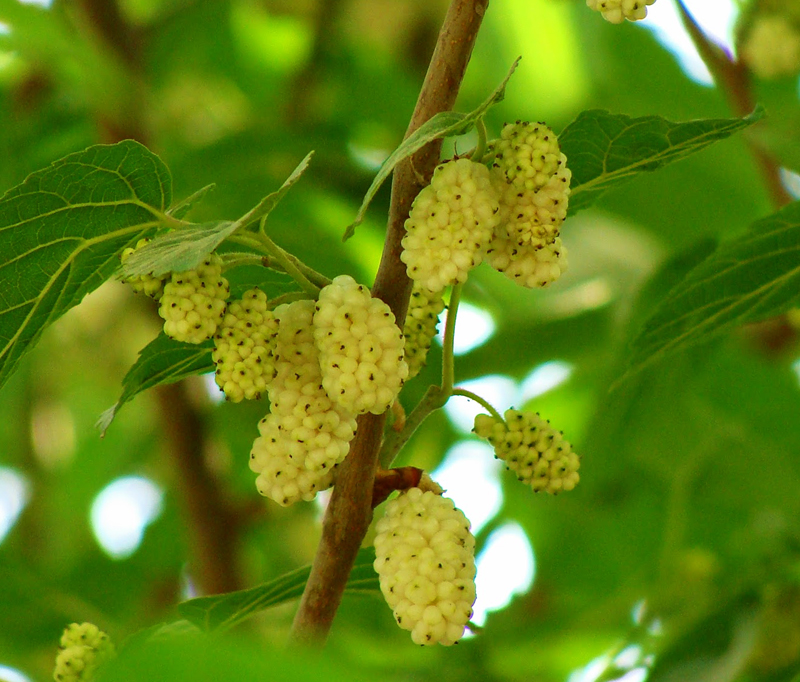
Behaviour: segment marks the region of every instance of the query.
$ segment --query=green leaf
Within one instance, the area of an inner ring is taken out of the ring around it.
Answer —
[[[585,110],[559,136],[560,149],[567,157],[572,176],[572,190],[570,198],[570,215],[591,205],[607,190],[625,183],[639,173],[652,171],[686,157],[755,123],[764,116],[764,108],[759,106],[750,114],[742,118],[724,119],[706,119],[675,123],[658,116],[650,116],[634,118],[601,110]]]
[[[465,114],[450,111],[437,114],[427,121],[401,143],[384,162],[378,171],[363,200],[354,222],[348,226],[343,237],[343,242],[353,236],[356,228],[363,220],[369,205],[379,189],[398,164],[431,142],[446,137],[466,134],[485,113],[493,105],[503,100],[507,83],[520,61],[519,57],[514,63],[504,79],[487,100],[472,112]]]
[[[760,320],[783,312],[800,298],[800,202],[794,202],[773,215],[754,223],[749,231],[739,238],[723,244],[709,257],[690,272],[656,309],[633,344],[633,354],[628,375],[639,371],[654,362],[687,347],[700,343],[737,325]]]
[[[104,412],[97,421],[96,426],[103,436],[121,407],[141,392],[161,384],[173,383],[189,376],[214,371],[214,365],[211,359],[211,351],[213,347],[213,339],[200,344],[189,344],[176,341],[162,333],[140,351],[139,357],[123,379],[123,390],[116,404]]]
[[[191,225],[177,229],[159,236],[130,256],[121,269],[123,277],[132,277],[149,274],[159,277],[171,272],[180,272],[194,269],[225,240],[241,228],[268,215],[276,206],[307,169],[313,152],[310,152],[298,165],[279,189],[266,197],[255,207],[236,221],[217,221],[196,225]],[[194,197],[203,192],[201,189]]]
[[[195,205],[203,200],[216,186],[214,182],[202,188],[169,209],[168,214],[176,219],[182,219],[191,209]]]
[[[257,587],[225,594],[191,599],[178,605],[179,614],[205,631],[226,631],[260,611],[300,597],[310,574],[311,566],[304,566]],[[373,548],[364,548],[359,551],[346,587],[347,592],[373,593],[379,590],[378,577],[373,568],[375,553]]]
[[[35,343],[45,328],[111,276],[119,265],[119,252],[160,225],[171,200],[171,180],[168,169],[158,157],[138,143],[129,140],[113,145],[98,145],[60,159],[47,168],[36,172],[0,199],[0,385],[5,382],[21,358]]]

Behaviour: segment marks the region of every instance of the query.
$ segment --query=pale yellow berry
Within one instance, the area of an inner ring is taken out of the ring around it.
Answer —
[[[406,264],[408,276],[430,291],[437,292],[452,284],[465,281],[470,270],[482,261],[484,250],[498,222],[498,201],[486,167],[468,159],[458,159],[438,166],[429,185],[420,192],[413,202],[409,217],[405,224],[406,233],[403,237],[401,259]]]
[[[376,554],[374,566],[379,576],[381,590],[400,627],[411,632],[412,641],[421,645],[441,644],[447,646],[454,644],[461,638],[472,614],[472,607],[476,597],[475,584],[474,538],[470,532],[468,520],[452,501],[434,492],[412,487],[387,503],[385,514],[377,523],[374,543]]]
[[[323,387],[334,402],[355,414],[371,413],[382,414],[394,402],[408,374],[408,367],[404,358],[404,340],[393,314],[386,303],[372,296],[367,288],[346,275],[340,275],[321,290],[314,315],[314,339],[318,348]]]

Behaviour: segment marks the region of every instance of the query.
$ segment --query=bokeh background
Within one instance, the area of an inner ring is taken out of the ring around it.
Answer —
[[[414,647],[378,595],[346,595],[323,656],[281,652],[296,604],[269,609],[225,638],[150,662],[149,678],[405,680],[627,680],[793,680],[800,669],[800,354],[797,332],[781,317],[672,358],[609,392],[626,367],[627,344],[674,282],[714,245],[775,210],[744,137],[736,137],[606,195],[596,206],[569,219],[562,231],[571,267],[548,291],[523,291],[483,265],[469,277],[457,331],[456,382],[488,398],[500,411],[512,406],[538,411],[558,427],[583,457],[579,488],[558,497],[535,495],[496,465],[487,446],[469,434],[475,407],[460,397],[427,421],[398,462],[431,470],[473,522],[479,551],[477,634],[451,649]],[[389,191],[383,188],[355,237],[344,245],[340,239],[381,161],[402,140],[447,3],[443,0],[0,0],[0,191],[62,156],[99,142],[138,138],[170,166],[178,199],[212,182],[217,187],[191,214],[196,221],[237,218],[278,186],[309,150],[316,150],[311,168],[269,219],[275,240],[330,277],[344,272],[370,284],[380,256]],[[125,406],[102,440],[94,426],[98,416],[118,399],[122,377],[160,327],[154,307],[111,281],[51,327],[0,395],[0,681],[49,680],[60,630],[71,621],[92,620],[121,642],[137,631],[176,618],[175,603],[191,596],[257,585],[312,561],[323,505],[301,504],[285,509],[259,497],[246,461],[267,403],[225,404],[207,376],[152,390]],[[676,120],[731,116],[725,94],[715,87],[681,25],[673,0],[658,0],[644,23],[612,26],[578,0],[492,0],[459,99],[459,110],[472,110],[498,84],[517,55],[523,58],[502,102],[486,118],[492,135],[509,119],[543,120],[559,132],[585,108]],[[770,115],[750,136],[779,162],[788,190],[797,192],[800,146],[797,78],[753,82],[753,93]],[[739,6],[731,0],[686,0],[708,34],[731,50]],[[441,350],[435,344],[426,370],[403,391],[407,410],[438,377]],[[446,148],[468,149],[475,141],[468,137]]]

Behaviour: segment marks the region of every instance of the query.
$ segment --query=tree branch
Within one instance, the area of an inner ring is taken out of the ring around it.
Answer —
[[[209,472],[205,462],[204,451],[207,430],[204,421],[192,405],[187,392],[186,382],[158,386],[156,390],[163,426],[176,474],[181,501],[185,513],[194,556],[195,576],[206,594],[215,594],[242,589],[238,563],[239,519],[227,503],[214,476]]]
[[[745,65],[736,61],[722,48],[710,40],[698,25],[681,0],[678,4],[683,23],[701,57],[709,69],[718,87],[723,91],[733,112],[739,116],[744,116],[752,112],[755,106],[752,94],[749,73]],[[781,181],[779,165],[775,158],[751,139],[747,139],[747,143],[761,174],[773,205],[778,208],[794,201]]]
[[[293,624],[292,641],[300,643],[324,643],[339,605],[353,563],[371,521],[371,502],[378,455],[386,414],[359,416],[357,433],[348,456],[339,467],[337,478],[323,524],[322,536],[309,579]],[[406,137],[437,113],[453,108],[489,0],[452,0],[446,16],[414,111],[406,133]],[[386,238],[381,261],[372,293],[386,302],[395,314],[398,325],[402,328],[410,294],[411,285],[400,257],[404,224],[413,201],[421,187],[413,169],[428,179],[438,162],[442,143],[438,141],[427,146],[395,169]]]

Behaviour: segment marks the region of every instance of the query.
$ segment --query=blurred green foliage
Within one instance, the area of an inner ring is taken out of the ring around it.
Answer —
[[[463,296],[491,313],[497,329],[488,343],[456,359],[456,381],[499,373],[520,380],[541,363],[562,359],[575,367],[568,381],[529,402],[566,433],[582,458],[581,485],[571,494],[543,498],[503,476],[504,505],[490,528],[512,519],[524,528],[535,550],[537,573],[531,590],[489,618],[482,633],[452,648],[415,648],[377,596],[346,594],[327,648],[318,658],[281,652],[295,604],[269,609],[223,638],[198,643],[194,634],[163,640],[154,651],[133,642],[108,679],[269,679],[500,680],[562,680],[600,656],[609,662],[604,679],[616,679],[637,666],[651,666],[653,680],[793,680],[800,666],[789,650],[800,629],[796,592],[800,574],[800,394],[797,333],[780,318],[738,331],[652,366],[608,393],[625,370],[630,342],[673,284],[710,251],[710,240],[731,238],[774,210],[743,138],[736,136],[655,174],[639,177],[564,224],[563,238],[570,252],[570,270],[547,291],[524,291],[482,266],[470,279]],[[278,187],[310,149],[317,150],[309,170],[269,219],[275,240],[330,277],[345,272],[369,284],[379,261],[389,188],[380,190],[356,236],[343,246],[340,234],[353,219],[378,164],[402,139],[447,2],[414,0],[56,0],[49,9],[10,0],[0,2],[0,114],[0,189],[10,188],[41,167],[92,144],[134,137],[160,155],[171,170],[178,200],[213,182],[217,186],[191,213],[196,222],[237,218]],[[203,583],[203,543],[192,502],[208,492],[175,458],[174,393],[144,392],[124,408],[101,441],[93,424],[119,398],[122,377],[160,326],[151,305],[111,281],[53,326],[0,393],[0,463],[23,473],[29,484],[30,502],[0,547],[0,665],[14,666],[35,680],[49,679],[60,629],[70,621],[94,620],[120,643],[140,629],[175,619],[189,579]],[[669,53],[642,26],[606,24],[580,0],[494,0],[489,7],[457,107],[469,112],[494,88],[518,54],[524,57],[503,101],[486,118],[492,135],[506,119],[544,120],[559,132],[583,110],[598,107],[633,116],[657,114],[671,120],[729,117],[724,93],[689,80]],[[212,402],[201,380],[191,379],[182,394],[202,420],[202,459],[229,522],[230,553],[205,563],[228,566],[230,587],[251,587],[308,564],[316,547],[319,513],[313,504],[283,509],[258,497],[246,459],[266,404],[231,405]],[[166,489],[164,507],[135,554],[121,562],[105,556],[92,535],[88,514],[94,498],[113,478],[143,473]],[[769,117],[753,135],[788,166],[799,171],[797,83],[755,84]],[[404,451],[401,462],[433,469],[463,434],[436,413]],[[440,354],[434,348],[427,368],[404,392],[407,410],[436,376]],[[637,659],[614,657],[633,646]]]

